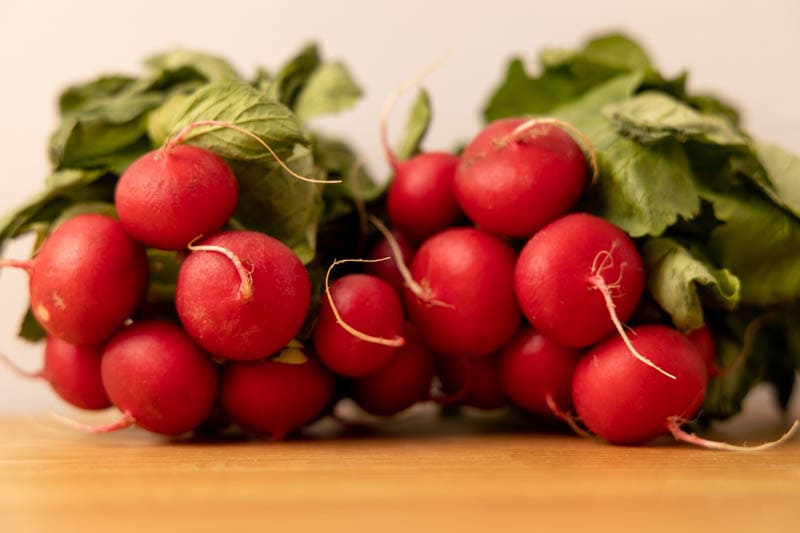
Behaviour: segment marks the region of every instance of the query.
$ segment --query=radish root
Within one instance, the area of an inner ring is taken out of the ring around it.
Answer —
[[[254,285],[252,273],[254,267],[246,268],[240,258],[230,250],[222,246],[210,245],[194,245],[203,236],[199,236],[188,244],[188,249],[193,252],[204,251],[222,254],[232,262],[240,278],[240,284],[239,291],[240,295],[245,301],[249,300],[253,297],[254,289]]]
[[[551,394],[547,394],[545,398],[548,407],[552,414],[563,421],[579,436],[583,438],[593,438],[594,436],[589,432],[581,427],[578,423],[574,415],[567,411],[563,411],[559,408]]]
[[[753,446],[737,445],[705,439],[694,434],[681,429],[681,425],[687,421],[679,417],[669,417],[667,428],[676,440],[699,446],[704,448],[727,451],[758,452],[771,449],[791,440],[794,435],[800,427],[800,420],[795,420],[791,427],[780,437],[776,440]]]
[[[44,377],[43,374],[43,370],[35,371],[29,371],[25,370],[20,367],[4,354],[0,354],[0,364],[2,364],[8,368],[13,372],[19,376],[26,379],[36,379]]]
[[[186,126],[176,135],[166,140],[162,150],[164,153],[168,152],[175,146],[181,143],[190,132],[195,129],[201,127],[218,127],[230,129],[236,131],[253,139],[266,149],[285,172],[302,181],[318,184],[332,184],[341,183],[341,180],[325,180],[309,178],[298,173],[291,169],[263,139],[254,133],[244,128],[228,122],[213,120],[206,120],[191,123]]]
[[[453,305],[434,299],[430,287],[424,287],[414,280],[406,264],[401,250],[397,241],[381,220],[374,216],[370,216],[368,220],[377,228],[387,241],[392,251],[393,256],[387,259],[394,259],[406,287],[421,301],[427,305],[434,307],[441,307],[453,309]]]
[[[0,268],[7,267],[15,268],[19,269],[24,270],[29,274],[32,272],[34,264],[34,260],[21,260],[8,259],[4,260],[0,260]]]
[[[599,177],[599,167],[596,149],[587,135],[574,125],[566,121],[551,117],[536,117],[524,122],[507,135],[503,137],[496,142],[496,146],[501,148],[518,139],[524,134],[530,133],[541,126],[550,125],[554,125],[566,130],[578,139],[589,156],[589,162],[592,172],[591,183],[595,183]]]
[[[402,347],[405,343],[405,339],[399,335],[391,339],[370,335],[360,331],[350,325],[342,318],[331,293],[329,280],[331,272],[336,265],[353,262],[362,263],[372,263],[385,261],[391,259],[390,257],[377,259],[350,259],[334,260],[327,270],[325,278],[325,293],[337,323],[350,334],[363,341],[375,344],[392,347]]]
[[[616,305],[613,300],[612,291],[617,291],[618,295],[621,288],[620,282],[625,265],[624,261],[620,266],[620,273],[618,278],[612,283],[608,285],[603,276],[603,272],[614,267],[614,262],[612,254],[616,244],[615,242],[609,250],[600,252],[595,256],[592,267],[592,274],[588,281],[595,289],[599,290],[604,299],[607,310],[612,321],[619,334],[626,346],[633,356],[643,363],[653,368],[670,379],[677,379],[676,376],[664,370],[648,358],[643,355],[634,347],[632,342],[616,312]]]
[[[51,411],[50,413],[54,418],[67,425],[79,430],[91,433],[109,433],[128,428],[134,425],[136,421],[132,414],[128,411],[123,412],[121,417],[117,420],[108,424],[94,426],[81,423],[71,418]]]
[[[389,117],[391,113],[396,105],[399,98],[406,90],[419,84],[426,77],[439,68],[445,61],[449,55],[447,51],[443,56],[433,63],[427,66],[411,78],[407,80],[397,87],[390,93],[385,102],[379,118],[380,138],[381,144],[391,168],[396,171],[400,162],[389,144],[387,126]]]

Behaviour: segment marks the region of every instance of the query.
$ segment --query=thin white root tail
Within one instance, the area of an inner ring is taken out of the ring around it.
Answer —
[[[589,156],[589,162],[592,172],[591,183],[595,183],[599,177],[599,167],[596,149],[591,141],[585,133],[571,123],[557,118],[549,117],[534,117],[520,125],[507,135],[498,141],[498,146],[503,146],[536,128],[545,125],[554,125],[566,130],[578,139]]]
[[[21,260],[7,259],[5,260],[0,260],[0,268],[8,267],[20,269],[25,271],[30,274],[32,271],[34,264],[34,260]]]
[[[346,322],[342,317],[335,303],[331,293],[329,280],[331,271],[336,265],[355,262],[358,263],[372,263],[385,261],[391,259],[390,257],[376,259],[352,259],[334,260],[327,270],[325,278],[325,293],[337,323],[350,334],[363,341],[375,344],[392,347],[402,347],[405,343],[405,338],[399,335],[391,339],[370,335],[358,330]]]
[[[236,131],[253,139],[269,152],[282,169],[292,176],[302,181],[319,184],[332,184],[341,183],[341,180],[325,180],[309,178],[298,173],[291,169],[277,154],[267,142],[253,132],[229,122],[213,120],[207,120],[190,123],[186,126],[177,134],[174,137],[168,138],[164,145],[163,150],[167,152],[177,145],[181,143],[190,132],[195,129],[201,127],[218,127],[230,129]]]
[[[454,308],[454,306],[445,302],[435,299],[432,294],[430,289],[422,287],[413,277],[405,262],[402,252],[396,239],[391,233],[381,220],[374,216],[370,216],[369,220],[379,231],[383,235],[390,247],[394,257],[389,259],[394,259],[396,265],[404,281],[405,286],[421,301],[427,305],[435,307]]]
[[[380,140],[387,159],[392,169],[396,169],[399,164],[399,160],[389,144],[388,137],[388,120],[400,96],[407,90],[421,83],[422,80],[441,66],[446,60],[449,55],[449,50],[437,60],[426,67],[409,79],[397,86],[388,96],[385,102],[379,117]]]
[[[36,379],[44,377],[42,370],[38,371],[29,371],[25,370],[20,367],[4,354],[0,354],[0,364],[4,365],[13,372],[19,376],[26,379]]]
[[[615,241],[609,251],[601,251],[595,256],[592,267],[592,274],[589,279],[589,283],[600,292],[604,299],[607,311],[618,333],[631,354],[637,359],[646,365],[656,370],[670,379],[677,379],[675,375],[668,372],[657,365],[651,360],[639,352],[635,347],[625,329],[616,312],[616,305],[611,294],[612,290],[619,290],[623,271],[625,264],[621,264],[619,277],[612,284],[608,285],[602,275],[603,271],[613,267],[613,258],[612,253],[617,243]]]
[[[193,252],[203,251],[207,252],[218,253],[228,258],[233,264],[240,278],[239,294],[246,301],[252,299],[254,292],[254,285],[252,273],[254,267],[246,268],[240,258],[232,251],[222,246],[210,245],[195,245],[194,243],[203,236],[199,236],[189,243],[188,249]]]
[[[791,426],[782,436],[775,440],[758,445],[749,446],[745,445],[735,445],[723,442],[710,440],[697,436],[696,434],[685,431],[680,427],[686,421],[679,417],[669,417],[667,428],[676,440],[684,442],[709,449],[728,451],[751,452],[757,452],[769,450],[785,443],[792,439],[800,426],[800,420],[795,420]]]
[[[551,394],[547,394],[545,399],[548,407],[553,415],[568,424],[569,427],[579,436],[583,438],[595,438],[592,434],[579,425],[574,415],[569,412],[562,411],[558,406]]]
[[[91,433],[109,433],[128,428],[134,425],[136,421],[132,414],[128,411],[123,412],[121,417],[117,420],[108,424],[94,426],[81,423],[71,418],[52,411],[51,410],[50,415],[60,422],[79,430]]]

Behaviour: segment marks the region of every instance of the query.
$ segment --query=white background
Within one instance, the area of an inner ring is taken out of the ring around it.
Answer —
[[[542,46],[574,47],[589,34],[621,27],[643,42],[661,68],[671,75],[686,67],[691,68],[690,86],[726,94],[745,111],[746,123],[752,132],[800,153],[800,1],[737,1],[723,0],[650,2],[640,0],[588,2],[560,0],[547,2],[494,0],[489,2],[416,0],[382,1],[214,1],[172,2],[165,0],[38,2],[0,0],[0,212],[5,212],[39,189],[48,171],[45,149],[48,134],[55,125],[55,100],[62,86],[107,72],[137,73],[143,57],[174,46],[196,48],[226,56],[247,76],[257,64],[274,68],[307,41],[318,40],[328,56],[344,58],[368,94],[357,110],[324,122],[323,127],[348,135],[371,160],[374,171],[384,172],[377,140],[377,116],[384,98],[393,87],[450,49],[448,62],[425,82],[433,96],[435,121],[426,146],[445,149],[476,132],[480,105],[499,78],[510,54],[523,54],[531,60]],[[41,360],[40,349],[14,340],[18,318],[26,306],[26,280],[23,274],[6,270],[0,277],[0,350],[27,368],[37,368]],[[0,368],[0,412],[46,410],[61,405],[45,384],[24,382]],[[6,247],[6,257],[21,257],[27,253],[27,242]],[[402,123],[401,110],[392,124]]]

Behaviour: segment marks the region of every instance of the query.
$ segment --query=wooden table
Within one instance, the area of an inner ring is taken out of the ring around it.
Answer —
[[[713,452],[665,442],[645,447],[618,447],[561,434],[530,434],[514,422],[478,418],[467,423],[420,414],[389,422],[378,430],[317,430],[301,440],[279,443],[246,441],[169,443],[134,430],[111,435],[85,435],[44,418],[0,418],[0,532],[186,531],[195,532],[379,531],[495,532],[524,531],[800,531],[800,439],[766,453]]]

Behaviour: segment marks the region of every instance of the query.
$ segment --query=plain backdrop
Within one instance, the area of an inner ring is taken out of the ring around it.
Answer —
[[[552,2],[495,0],[491,2],[416,0],[394,2],[343,0],[333,2],[289,0],[172,2],[167,0],[38,2],[15,0],[0,0],[0,213],[6,212],[39,189],[49,170],[44,147],[55,122],[55,100],[62,86],[109,72],[138,73],[143,57],[173,47],[195,48],[228,57],[242,73],[252,73],[256,66],[276,67],[307,41],[320,41],[326,56],[345,59],[367,94],[356,110],[322,122],[319,126],[348,136],[368,159],[376,174],[385,174],[378,143],[377,118],[384,98],[395,86],[449,50],[449,60],[424,82],[433,95],[434,123],[425,145],[430,148],[447,148],[473,135],[478,127],[480,106],[503,72],[509,55],[521,54],[533,65],[536,52],[544,46],[573,47],[591,34],[621,28],[643,42],[659,66],[669,75],[690,68],[690,86],[726,95],[744,111],[746,125],[755,134],[800,153],[800,2],[795,0],[751,1],[722,0],[653,2],[638,0],[606,0],[599,2],[560,0]],[[6,271],[0,277],[0,350],[26,368],[38,368],[42,349],[14,339],[19,317],[26,306],[26,277],[19,272]],[[63,409],[45,384],[22,381],[0,367],[0,412]],[[5,257],[25,257],[31,243],[18,241],[4,250]],[[395,134],[401,125],[405,99],[392,123]]]

